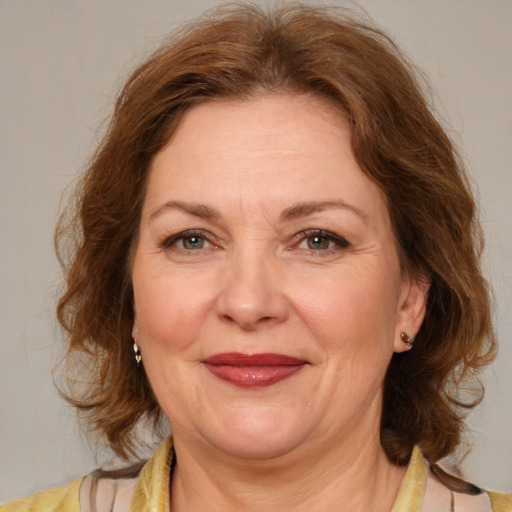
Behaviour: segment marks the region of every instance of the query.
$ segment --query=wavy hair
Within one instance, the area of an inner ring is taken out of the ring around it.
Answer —
[[[235,4],[209,13],[171,38],[130,76],[118,98],[107,132],[78,184],[67,212],[62,216],[56,232],[56,248],[65,270],[66,284],[56,312],[68,339],[65,368],[69,385],[61,392],[85,415],[91,430],[103,433],[114,451],[123,458],[136,454],[137,446],[134,428],[143,417],[157,422],[162,414],[143,370],[136,367],[132,350],[133,299],[130,270],[150,163],[155,155],[168,142],[184,113],[193,106],[217,98],[247,99],[265,92],[315,95],[331,102],[350,123],[353,150],[362,171],[378,184],[385,196],[404,268],[431,279],[426,315],[412,351],[393,356],[385,379],[381,442],[391,462],[405,465],[416,443],[432,463],[453,452],[461,440],[465,412],[479,401],[480,393],[466,394],[467,384],[493,356],[495,349],[488,287],[479,267],[483,243],[473,196],[461,161],[426,100],[416,72],[384,32],[342,10],[297,5],[266,10],[253,5]]]

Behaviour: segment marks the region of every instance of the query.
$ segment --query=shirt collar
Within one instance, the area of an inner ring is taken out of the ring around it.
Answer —
[[[129,512],[170,512],[169,505],[169,484],[171,467],[173,459],[172,438],[170,435],[159,447],[151,459],[146,463],[141,472],[130,505]],[[427,473],[424,459],[419,447],[414,447],[409,465],[398,493],[397,498],[391,512],[421,512]]]
[[[151,459],[145,464],[138,479],[130,505],[129,512],[170,512],[169,505],[169,490],[170,474],[173,457],[172,440],[172,436],[168,436],[165,440],[158,448]]]
[[[424,458],[419,448],[416,445],[413,450],[407,471],[401,485],[394,505],[391,512],[420,512],[422,508],[423,499],[425,491],[427,472]]]

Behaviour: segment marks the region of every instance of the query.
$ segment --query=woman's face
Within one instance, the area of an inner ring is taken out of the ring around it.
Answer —
[[[368,436],[378,437],[384,375],[393,352],[408,349],[400,340],[401,330],[414,335],[422,322],[425,296],[417,283],[401,271],[385,200],[379,188],[360,170],[350,147],[350,130],[340,114],[322,100],[308,96],[266,95],[253,100],[205,103],[187,112],[170,143],[156,155],[151,167],[133,266],[135,320],[134,335],[141,348],[144,367],[161,407],[170,420],[176,441],[184,440],[237,456],[257,458],[273,457],[297,449],[331,449],[334,439],[368,440]]]

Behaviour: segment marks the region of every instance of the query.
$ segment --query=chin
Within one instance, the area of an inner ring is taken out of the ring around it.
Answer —
[[[261,436],[242,436],[234,441],[233,438],[216,440],[212,443],[214,447],[226,455],[239,459],[258,461],[262,461],[279,458],[286,455],[292,451],[298,444],[289,439],[269,439]]]
[[[275,416],[270,417],[266,414],[258,414],[252,410],[252,414],[244,414],[237,419],[232,418],[217,431],[215,436],[212,430],[207,431],[210,444],[220,451],[233,457],[256,460],[265,460],[285,455],[301,444],[305,439],[304,425],[298,421],[294,421],[288,416],[287,421],[279,421],[283,419]],[[301,429],[297,429],[297,425],[301,425]]]

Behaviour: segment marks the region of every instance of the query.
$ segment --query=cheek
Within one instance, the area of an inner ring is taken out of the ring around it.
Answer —
[[[200,332],[212,303],[212,294],[211,289],[203,279],[201,285],[194,280],[181,277],[165,275],[137,275],[134,271],[134,291],[137,325],[140,334],[143,351],[147,353],[178,352],[184,350],[193,344],[200,336]]]
[[[379,338],[392,339],[397,312],[398,280],[390,279],[383,272],[345,272],[341,275],[309,282],[304,280],[289,293],[300,314],[313,331],[321,335],[330,343],[337,345],[341,342],[351,343],[357,341],[358,345],[375,344]]]

